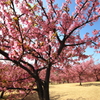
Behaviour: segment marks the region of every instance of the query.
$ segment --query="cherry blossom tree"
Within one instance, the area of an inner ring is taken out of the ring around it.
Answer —
[[[93,69],[91,69],[94,65],[94,60],[91,58],[90,60],[86,61],[80,63],[75,65],[72,69],[75,73],[75,77],[77,77],[80,84],[81,86],[83,81],[84,83],[87,76],[89,79],[89,73],[88,75],[89,69],[91,71]]]
[[[76,61],[78,60],[88,58],[86,57],[88,56],[84,55],[85,50],[88,46],[95,47],[95,49],[98,49],[100,45],[100,38],[99,40],[100,34],[100,30],[93,30],[93,33],[90,37],[89,33],[83,34],[83,37],[80,31],[80,30],[88,24],[92,26],[99,18],[100,16],[100,1],[98,0],[75,0],[76,5],[75,10],[71,15],[69,12],[70,8],[69,7],[70,2],[71,4],[71,0],[64,0],[66,1],[62,4],[62,8],[57,6],[59,5],[55,4],[55,0],[46,0],[47,4],[45,8],[45,6],[42,1],[43,0],[1,0],[0,3],[0,55],[1,53],[0,59],[5,61],[6,59],[22,69],[27,72],[27,75],[29,75],[35,80],[37,87],[36,91],[38,92],[39,98],[41,100],[50,100],[49,93],[49,81],[51,68],[56,66],[61,67],[65,65],[66,67],[68,63],[69,63],[74,61],[75,62],[72,57],[77,57]],[[40,73],[45,71],[45,73],[42,73],[43,77],[44,78],[41,78]]]
[[[22,69],[21,68],[11,64],[9,62],[6,64],[0,63],[0,90],[1,92],[2,90],[1,95],[0,97],[3,98],[4,93],[7,89],[9,92],[13,92],[11,90],[15,89],[19,92],[26,94],[25,95],[29,94],[27,93],[33,90],[36,90],[32,87],[35,86],[35,82],[33,78],[26,72]]]
[[[94,81],[100,81],[100,63],[96,64],[95,63],[93,67],[92,65],[90,72],[91,70],[90,75]]]

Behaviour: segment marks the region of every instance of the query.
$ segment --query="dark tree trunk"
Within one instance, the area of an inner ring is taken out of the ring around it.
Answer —
[[[82,82],[80,80],[80,86],[82,86]]]
[[[96,81],[100,81],[100,78],[99,80],[98,75],[96,75]]]
[[[49,84],[50,72],[52,64],[50,63],[48,66],[47,70],[46,71],[45,81],[42,81],[39,77],[37,73],[37,79],[36,80],[38,92],[39,100],[50,100],[49,89]]]
[[[67,83],[70,83],[69,79],[67,79]]]
[[[50,100],[49,93],[49,83],[44,83],[39,81],[38,83],[37,81],[37,86],[38,92],[39,100]]]
[[[82,86],[82,81],[81,76],[79,76],[80,86]]]
[[[43,100],[50,100],[49,91],[49,84],[47,82],[44,87],[44,95],[45,99]]]
[[[43,89],[42,85],[38,82],[37,81],[37,86],[38,92],[39,100],[44,100],[43,97],[44,99]]]
[[[3,98],[4,94],[4,91],[2,91],[0,97],[1,98]]]

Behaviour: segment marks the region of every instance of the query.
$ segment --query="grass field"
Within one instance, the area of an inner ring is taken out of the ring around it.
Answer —
[[[72,83],[66,84],[52,85],[50,87],[51,100],[100,100],[100,82],[90,82],[86,83],[83,83],[83,86],[79,86],[79,83]]]
[[[72,83],[60,84],[50,85],[50,97],[51,99],[49,100],[100,100],[100,82],[87,82],[82,84],[84,85],[83,86],[79,86],[79,83]],[[30,95],[26,97],[25,100],[38,100],[37,96],[36,95],[32,96]],[[7,99],[0,99],[1,100],[9,100]],[[16,100],[20,100],[22,99],[18,99]],[[17,99],[12,99],[15,100]],[[7,96],[7,93],[6,94]]]

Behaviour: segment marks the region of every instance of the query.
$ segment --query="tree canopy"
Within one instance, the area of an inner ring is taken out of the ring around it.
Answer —
[[[57,6],[59,5],[55,4],[55,0],[47,0],[47,5],[45,9],[44,4],[43,4],[42,0],[1,0],[0,3],[0,51],[1,57],[0,55],[0,60],[7,60],[11,62],[25,71],[35,80],[37,87],[37,91],[39,95],[40,100],[49,100],[49,81],[51,68],[56,66],[59,67],[66,67],[70,65],[70,62],[74,64],[76,62],[82,59],[82,60],[88,57],[89,56],[84,54],[85,50],[88,46],[93,47],[96,49],[100,47],[100,30],[93,30],[93,35],[89,37],[89,33],[84,33],[82,38],[80,35],[83,35],[78,31],[83,28],[88,24],[91,26],[99,19],[100,15],[100,1],[98,0],[75,0],[76,4],[75,12],[72,13],[72,16],[69,12],[70,8],[69,7],[70,2],[71,4],[71,0],[64,0],[66,1],[62,4],[62,8]],[[42,76],[43,74],[44,76],[43,80],[40,76],[40,74],[43,70]],[[75,58],[77,59],[72,59]]]

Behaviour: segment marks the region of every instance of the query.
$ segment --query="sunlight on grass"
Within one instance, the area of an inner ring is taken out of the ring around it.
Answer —
[[[83,86],[79,86],[79,83],[71,83],[55,85],[51,85],[50,92],[51,96],[51,100],[100,100],[100,96],[99,98],[100,94],[100,82],[85,82],[87,83],[83,83]]]

